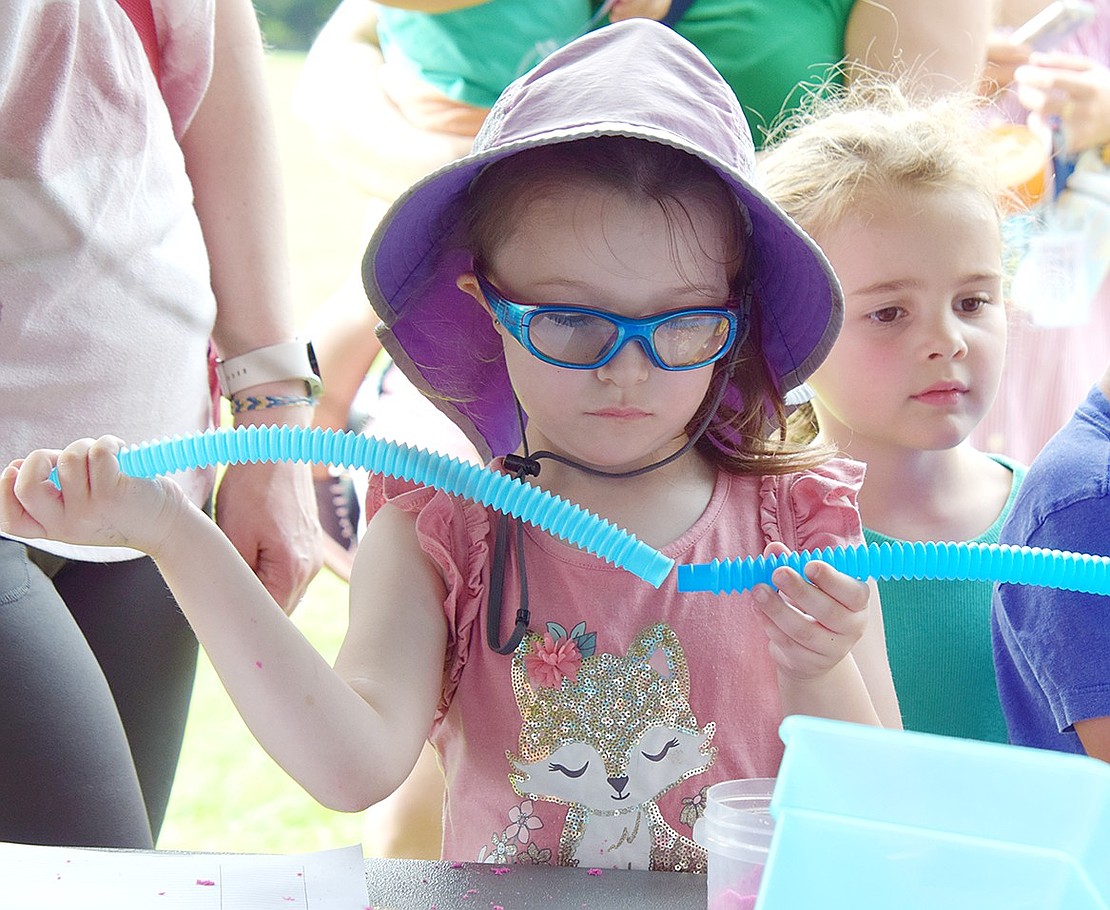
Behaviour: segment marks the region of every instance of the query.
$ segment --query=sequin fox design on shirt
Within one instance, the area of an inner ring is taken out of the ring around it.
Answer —
[[[663,870],[705,870],[705,851],[677,832],[664,819],[656,801],[676,784],[706,770],[715,760],[716,749],[710,746],[716,724],[700,727],[688,703],[689,677],[684,651],[672,629],[659,623],[639,633],[625,655],[592,652],[584,657],[576,644],[582,638],[528,635],[513,656],[512,681],[522,719],[518,756],[508,753],[512,786],[521,797],[564,804],[569,807],[560,840],[558,864]]]

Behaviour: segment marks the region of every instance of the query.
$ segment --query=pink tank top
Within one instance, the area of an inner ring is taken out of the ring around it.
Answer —
[[[775,671],[766,640],[745,595],[678,594],[673,575],[657,590],[624,570],[526,525],[525,552],[531,615],[530,631],[512,656],[496,654],[485,643],[487,586],[496,514],[438,492],[376,478],[369,494],[370,512],[384,501],[418,514],[417,532],[423,548],[438,564],[449,587],[444,607],[449,629],[442,699],[431,737],[446,774],[443,857],[455,860],[703,871],[706,854],[692,841],[692,826],[704,810],[708,785],[727,779],[775,776],[784,750],[777,731],[783,718]],[[756,554],[771,540],[799,549],[853,544],[863,541],[856,501],[864,466],[836,458],[815,471],[759,478],[720,473],[709,506],[692,527],[662,551],[680,563]],[[511,569],[505,582],[503,641],[517,610],[518,578]]]

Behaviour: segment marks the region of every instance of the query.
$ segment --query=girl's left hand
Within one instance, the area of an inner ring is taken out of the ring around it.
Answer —
[[[634,18],[647,18],[659,21],[663,19],[669,11],[671,4],[670,0],[615,0],[609,12],[610,22],[616,22]]]
[[[776,569],[772,576],[777,592],[769,585],[757,585],[753,590],[754,603],[770,642],[770,650],[781,674],[799,680],[812,681],[825,675],[844,659],[861,638],[867,625],[870,590],[866,584],[841,573],[826,563],[814,561],[804,567],[805,578],[786,566]],[[780,555],[790,549],[780,543],[769,543],[763,552],[765,556]]]

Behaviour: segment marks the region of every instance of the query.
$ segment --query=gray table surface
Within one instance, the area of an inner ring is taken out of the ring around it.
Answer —
[[[525,864],[501,866],[478,863],[457,863],[367,858],[366,873],[370,906],[376,910],[559,910],[626,910],[705,910],[707,899],[705,875],[634,870],[601,870]]]

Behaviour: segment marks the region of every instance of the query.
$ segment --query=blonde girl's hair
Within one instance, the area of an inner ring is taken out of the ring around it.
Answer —
[[[822,236],[862,205],[877,198],[897,197],[908,190],[966,190],[980,195],[1002,219],[1004,194],[985,136],[985,126],[980,112],[983,102],[975,95],[955,91],[930,98],[915,95],[895,77],[865,71],[837,93],[809,95],[798,113],[774,127],[758,166],[764,191],[820,244]],[[811,406],[803,406],[790,416],[787,438],[799,443],[814,439],[818,428]]]
[[[898,79],[867,71],[832,95],[809,94],[798,113],[774,127],[758,164],[763,190],[815,239],[864,202],[907,189],[965,189],[982,194],[1002,217],[1002,194],[994,157],[989,153],[982,113],[984,102],[975,94],[953,91],[929,99],[913,95]]]

